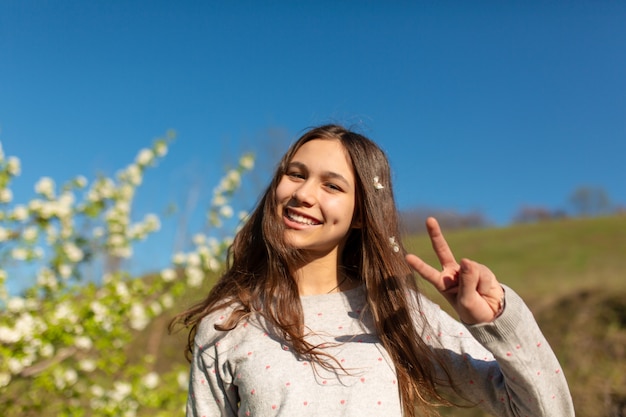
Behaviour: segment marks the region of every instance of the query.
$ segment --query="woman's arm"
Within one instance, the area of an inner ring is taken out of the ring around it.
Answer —
[[[216,330],[212,328],[213,321],[206,317],[199,327],[196,335],[192,361],[190,368],[190,377],[186,413],[187,417],[233,417],[237,415],[238,394],[231,384],[232,379],[225,361],[220,361],[218,351],[219,341]]]
[[[424,333],[424,339],[444,356],[452,380],[463,398],[497,416],[554,416],[565,417],[574,416],[574,410],[568,386],[559,362],[522,299],[510,288],[506,287],[506,305],[501,315],[489,324],[464,325],[451,317],[432,302],[422,297],[421,302],[422,311],[430,326]]]
[[[518,295],[500,284],[491,270],[482,264],[466,259],[457,262],[435,219],[429,218],[426,224],[433,248],[441,264],[441,270],[434,268],[412,254],[406,255],[407,262],[442,294],[455,310],[463,324],[459,323],[427,300],[422,300],[425,317],[435,331],[431,336],[448,356],[452,378],[465,397],[500,416],[575,416],[568,387],[559,364],[552,350],[542,334],[531,313]]]

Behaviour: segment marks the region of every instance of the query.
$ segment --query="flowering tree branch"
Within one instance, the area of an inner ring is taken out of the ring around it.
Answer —
[[[180,411],[186,394],[187,379],[186,370],[176,366],[169,373],[159,374],[153,371],[154,358],[149,354],[132,364],[124,348],[136,332],[142,330],[165,310],[170,308],[187,289],[199,287],[208,275],[221,269],[231,237],[220,238],[204,233],[194,234],[192,251],[174,253],[171,265],[145,279],[137,279],[118,264],[116,268],[98,268],[98,262],[109,259],[125,260],[133,258],[135,243],[146,239],[162,226],[157,215],[148,213],[136,222],[131,217],[136,190],[142,183],[145,171],[154,167],[167,153],[174,134],[170,134],[139,151],[133,163],[119,171],[114,178],[98,177],[90,183],[85,177],[79,176],[60,187],[50,177],[43,177],[34,186],[36,197],[24,204],[14,204],[11,183],[22,172],[18,157],[6,157],[0,145],[0,396],[7,399],[0,406],[0,414],[5,416],[22,415],[52,406],[57,415],[83,415],[87,409],[100,416],[133,416],[142,409],[151,410],[154,415],[168,415]],[[227,203],[241,184],[241,176],[254,167],[254,157],[245,154],[235,168],[226,173],[215,189],[207,215],[211,230],[224,232],[225,220],[234,216],[234,209]],[[20,295],[8,294],[7,281],[19,279],[24,270],[34,271],[35,283]],[[101,271],[98,285],[83,276],[87,266]],[[20,381],[30,381],[32,394],[18,395]],[[239,213],[239,220],[244,221],[247,213]],[[47,393],[45,397],[36,395],[37,390]]]

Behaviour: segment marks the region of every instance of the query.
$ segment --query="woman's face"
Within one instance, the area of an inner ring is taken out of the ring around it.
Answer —
[[[355,207],[355,179],[352,164],[340,141],[332,139],[315,139],[306,143],[299,148],[291,161],[276,190],[276,196],[279,215],[285,226],[285,241],[294,247],[322,255],[339,251],[352,226]]]

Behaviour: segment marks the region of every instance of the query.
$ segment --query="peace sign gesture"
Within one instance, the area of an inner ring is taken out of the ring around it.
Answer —
[[[439,224],[435,218],[431,217],[427,219],[426,224],[433,248],[443,269],[438,270],[425,262],[415,255],[407,254],[406,259],[410,266],[437,289],[447,300],[452,306],[465,324],[474,324],[491,322],[495,319],[501,307],[504,294],[504,291],[491,270],[483,265],[468,259],[461,259],[459,264],[456,260],[441,231]]]

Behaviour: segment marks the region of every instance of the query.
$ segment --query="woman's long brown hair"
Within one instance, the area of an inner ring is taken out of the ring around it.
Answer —
[[[193,349],[193,340],[199,323],[207,314],[231,305],[236,308],[219,330],[232,330],[245,317],[253,313],[261,315],[297,353],[327,364],[322,351],[305,340],[303,314],[297,286],[290,273],[303,260],[298,251],[286,245],[283,239],[283,224],[279,219],[275,191],[295,153],[304,143],[316,139],[339,140],[354,168],[356,187],[356,214],[360,227],[351,230],[344,247],[340,266],[365,285],[368,305],[374,320],[378,337],[394,362],[405,416],[415,416],[416,407],[428,415],[435,413],[433,404],[449,404],[439,389],[453,387],[442,358],[424,342],[415,325],[414,303],[410,294],[419,292],[412,271],[404,259],[405,252],[402,247],[397,212],[392,189],[390,167],[385,153],[373,142],[364,136],[336,125],[324,125],[308,131],[294,143],[280,161],[273,179],[247,222],[237,234],[229,251],[227,270],[203,301],[176,316],[170,325],[170,331],[180,324],[190,329],[186,354],[189,359]],[[395,251],[389,240],[393,237],[400,250]],[[373,186],[375,176],[383,188]]]

